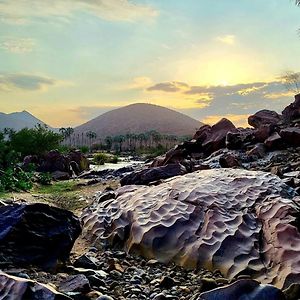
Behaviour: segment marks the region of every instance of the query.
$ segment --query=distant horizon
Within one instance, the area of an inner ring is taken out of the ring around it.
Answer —
[[[228,118],[238,126],[244,125],[247,116],[261,109],[269,109],[279,112],[293,100],[293,93],[286,89],[280,77],[287,71],[300,72],[300,61],[296,59],[300,53],[300,39],[297,33],[300,26],[300,8],[295,6],[294,1],[282,0],[247,0],[240,2],[233,0],[216,1],[213,6],[209,0],[166,1],[154,0],[107,0],[95,1],[79,0],[75,1],[63,0],[24,0],[20,1],[2,0],[0,4],[0,111],[7,113],[26,110],[46,123],[56,128],[69,126],[74,127],[110,110],[135,103],[147,103],[163,106],[185,114],[202,122],[212,124],[222,117]]]

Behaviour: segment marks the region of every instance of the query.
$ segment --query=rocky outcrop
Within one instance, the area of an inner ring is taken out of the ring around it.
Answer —
[[[289,128],[282,129],[280,132],[280,136],[282,137],[283,141],[289,145],[296,146],[300,146],[300,128],[298,127],[287,127]]]
[[[248,124],[254,127],[255,128],[259,128],[266,125],[276,125],[280,122],[282,118],[277,112],[268,110],[262,110],[260,111],[259,111],[253,115],[249,116],[248,120]]]
[[[84,171],[89,169],[89,162],[87,158],[79,151],[72,151],[66,155],[62,154],[57,150],[51,150],[46,154],[38,158],[36,155],[25,156],[23,163],[24,168],[27,168],[31,164],[35,164],[37,172],[48,172],[53,174],[53,179],[60,179],[60,176],[57,176],[57,174],[64,174],[63,179],[69,176],[69,179],[73,175],[78,175]]]
[[[117,198],[95,205],[84,211],[82,218],[84,225],[84,236],[92,240],[99,247],[107,244],[121,246],[127,251],[164,262],[173,262],[186,267],[200,267],[212,270],[218,270],[229,279],[241,274],[248,274],[263,283],[271,283],[281,288],[300,280],[300,268],[298,262],[300,258],[300,234],[298,230],[299,218],[299,198],[294,198],[295,192],[287,186],[276,176],[267,173],[228,169],[218,169],[196,172],[167,180],[157,186],[128,186],[120,188],[117,192]]]
[[[0,298],[4,300],[49,300],[71,300],[72,298],[58,292],[48,285],[42,284],[32,280],[11,276],[0,271]]]
[[[250,300],[284,300],[286,299],[282,291],[278,289],[271,285],[261,285],[256,281],[248,279],[243,279],[245,280],[240,280],[228,286],[223,287],[212,290],[201,294],[198,300],[241,300],[245,299]]]
[[[127,175],[123,178],[122,178],[120,182],[122,186],[127,185],[135,184],[138,185],[143,185],[148,184],[152,182],[157,181],[162,179],[166,179],[172,177],[186,174],[187,172],[185,167],[178,163],[176,164],[169,164],[165,166],[157,167],[150,168],[139,171],[133,172]]]
[[[0,264],[3,266],[7,265],[24,266],[36,265],[45,269],[54,270],[58,263],[67,261],[71,250],[76,239],[79,235],[81,231],[81,227],[78,218],[74,216],[71,212],[44,204],[36,204],[24,205],[16,204],[0,207]]]
[[[283,117],[283,121],[288,124],[292,122],[296,121],[300,119],[300,94],[299,94],[295,96],[295,101],[285,108],[282,113]]]

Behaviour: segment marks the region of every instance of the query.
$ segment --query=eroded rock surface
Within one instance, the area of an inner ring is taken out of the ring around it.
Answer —
[[[31,280],[17,277],[13,276],[0,272],[0,299],[11,300],[67,300],[71,300],[71,298],[58,292],[51,287],[47,285],[38,283],[38,282]]]
[[[283,183],[278,177],[267,173],[228,169],[218,169],[196,172],[170,179],[157,186],[126,186],[119,189],[116,198],[95,205],[84,211],[82,219],[84,223],[84,236],[94,241],[95,245],[100,246],[106,244],[122,246],[126,251],[138,254],[148,258],[155,258],[162,262],[173,262],[186,267],[201,267],[211,270],[220,270],[222,274],[228,278],[232,278],[240,274],[248,274],[263,283],[271,283],[281,288],[300,280],[300,235],[297,227],[299,214],[298,198],[294,196],[294,191]]]

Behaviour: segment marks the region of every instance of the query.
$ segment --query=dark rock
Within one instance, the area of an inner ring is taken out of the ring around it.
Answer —
[[[196,141],[201,144],[207,139],[210,137],[212,128],[208,125],[203,125],[205,126],[201,126],[199,130],[196,133],[193,138],[194,140],[198,140]]]
[[[114,191],[108,191],[106,192],[101,195],[100,196],[97,200],[99,204],[100,203],[111,199],[115,199],[116,197],[116,195]]]
[[[238,157],[235,155],[231,153],[227,153],[227,154],[222,155],[219,160],[220,166],[223,168],[228,168],[241,167],[241,164]]]
[[[269,285],[261,285],[256,281],[249,279],[242,279],[244,280],[239,280],[234,283],[230,285],[212,290],[201,294],[198,300],[241,300],[245,299],[250,300],[285,300],[285,296],[280,290],[273,286]]]
[[[266,149],[264,144],[262,143],[258,143],[260,144],[256,144],[251,150],[247,151],[246,155],[250,157],[253,156],[258,158],[262,158],[264,157],[266,153]]]
[[[70,161],[68,157],[62,154],[57,150],[51,150],[41,158],[38,166],[37,169],[38,172],[49,172],[51,173],[57,171],[66,172],[70,174],[71,176],[70,169]]]
[[[47,269],[54,269],[59,262],[67,262],[69,255],[75,241],[81,232],[81,228],[79,220],[71,212],[44,204],[35,204],[25,205],[16,204],[14,205],[4,206],[0,207],[0,264],[12,264],[22,266],[35,265]]]
[[[204,292],[209,291],[213,289],[217,288],[217,286],[218,286],[216,281],[214,280],[216,279],[210,278],[205,277],[201,279],[201,291]]]
[[[233,123],[227,119],[223,118],[217,123],[211,127],[210,133],[208,137],[203,141],[202,146],[204,152],[208,155],[222,148],[225,148],[226,144],[226,137],[229,132],[236,132],[237,130]]]
[[[270,137],[266,139],[264,143],[269,150],[274,150],[283,148],[283,142],[281,136],[276,132],[270,136]]]
[[[290,145],[295,146],[300,146],[300,128],[296,127],[287,127],[289,128],[282,129],[280,132],[280,136],[282,137],[283,141]]]
[[[98,262],[96,258],[88,256],[85,254],[76,259],[75,261],[73,265],[74,265],[74,267],[78,268],[93,269],[97,269],[98,267]]]
[[[51,173],[52,179],[57,181],[62,180],[66,180],[70,179],[70,174],[67,172],[59,171],[55,171]]]
[[[74,168],[74,163],[73,166],[73,170],[74,170],[76,175],[78,175],[82,172],[89,169],[89,164],[90,166],[89,160],[86,158],[87,157],[80,152],[81,151],[75,150],[73,151],[72,151],[67,155],[71,165],[72,165],[72,162],[76,163],[76,168]]]
[[[300,284],[298,283],[293,283],[295,284],[291,284],[287,289],[286,288],[283,292],[286,298],[286,300],[296,300],[300,299]]]
[[[231,150],[236,150],[244,148],[246,145],[251,144],[253,143],[255,139],[254,134],[254,130],[252,129],[241,129],[237,132],[228,132],[226,136],[226,147]]]
[[[172,278],[168,276],[163,276],[165,277],[161,278],[159,285],[162,289],[170,289],[174,286],[178,285],[178,282],[177,282]]]
[[[78,274],[80,275],[74,275],[67,277],[64,281],[60,282],[58,290],[61,292],[65,293],[74,292],[79,292],[83,294],[84,294],[88,293],[91,289],[90,284],[86,276],[82,274]]]
[[[256,129],[254,133],[255,141],[261,143],[262,143],[270,136],[275,132],[275,126],[271,124],[265,124]]]
[[[300,119],[300,94],[299,94],[295,96],[295,101],[286,107],[282,112],[283,118],[284,123],[288,124],[295,120],[296,120]]]
[[[184,167],[180,164],[170,164],[168,165],[159,167],[155,167],[136,172],[129,174],[123,178],[122,178],[120,182],[122,186],[127,185],[135,184],[138,185],[145,185],[150,183],[161,179],[165,179],[176,176],[180,175],[184,175],[187,172],[185,167]]]
[[[58,292],[51,287],[47,285],[38,283],[38,282],[32,280],[20,278],[13,276],[0,272],[0,298],[4,300],[8,299],[15,300],[71,300],[71,298]]]
[[[248,121],[248,123],[249,125],[254,127],[255,128],[259,128],[264,125],[275,125],[279,123],[282,119],[282,118],[277,112],[268,110],[262,110],[260,111],[259,111],[253,115],[249,116]]]

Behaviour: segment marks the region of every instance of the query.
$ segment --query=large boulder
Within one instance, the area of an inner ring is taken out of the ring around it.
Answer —
[[[0,272],[0,299],[7,300],[71,300],[71,298],[54,290],[51,286],[39,283],[35,281],[27,279],[17,277],[13,276]]]
[[[298,127],[287,127],[289,128],[285,128],[280,131],[280,136],[282,137],[283,141],[287,143],[288,145],[299,146],[300,146],[300,128]]]
[[[208,135],[204,141],[202,143],[203,152],[209,155],[210,154],[222,148],[225,148],[226,144],[226,137],[229,132],[237,132],[236,128],[232,122],[225,118],[224,118],[219,121],[219,122],[212,126],[210,131]]]
[[[300,94],[299,94],[295,96],[295,101],[289,105],[284,109],[282,113],[283,117],[283,121],[288,124],[295,120],[299,120],[300,118]]]
[[[78,218],[74,216],[71,212],[44,204],[36,204],[24,205],[16,204],[14,205],[4,206],[0,207],[0,264],[5,265],[26,266],[35,265],[48,270],[54,270],[59,262],[67,262],[71,250],[75,241],[81,232],[81,226]]]
[[[242,274],[247,274],[263,283],[271,283],[280,288],[300,280],[300,234],[297,226],[300,215],[299,210],[299,198],[295,197],[295,192],[276,176],[269,173],[231,169],[216,169],[195,172],[169,179],[156,186],[126,186],[117,190],[117,198],[94,205],[84,211],[82,217],[84,225],[83,236],[91,240],[95,246],[100,247],[108,244],[123,247],[126,251],[167,263],[172,261],[179,265],[192,268],[201,267],[213,271],[218,270],[225,276],[230,279]]]
[[[271,285],[261,285],[256,281],[248,279],[244,279],[234,282],[233,284],[223,287],[212,290],[201,294],[198,300],[285,300],[285,297],[282,291]]]
[[[122,178],[120,182],[122,186],[135,184],[136,185],[145,185],[158,180],[170,178],[175,176],[182,175],[186,174],[187,172],[186,168],[180,164],[176,163],[178,164],[169,164],[164,166],[148,168],[140,171],[133,172],[129,174]]]
[[[282,118],[277,112],[268,110],[263,110],[259,111],[253,115],[249,116],[248,121],[248,123],[249,125],[254,127],[255,128],[260,128],[261,126],[268,125],[275,125],[279,124],[282,119]]]

